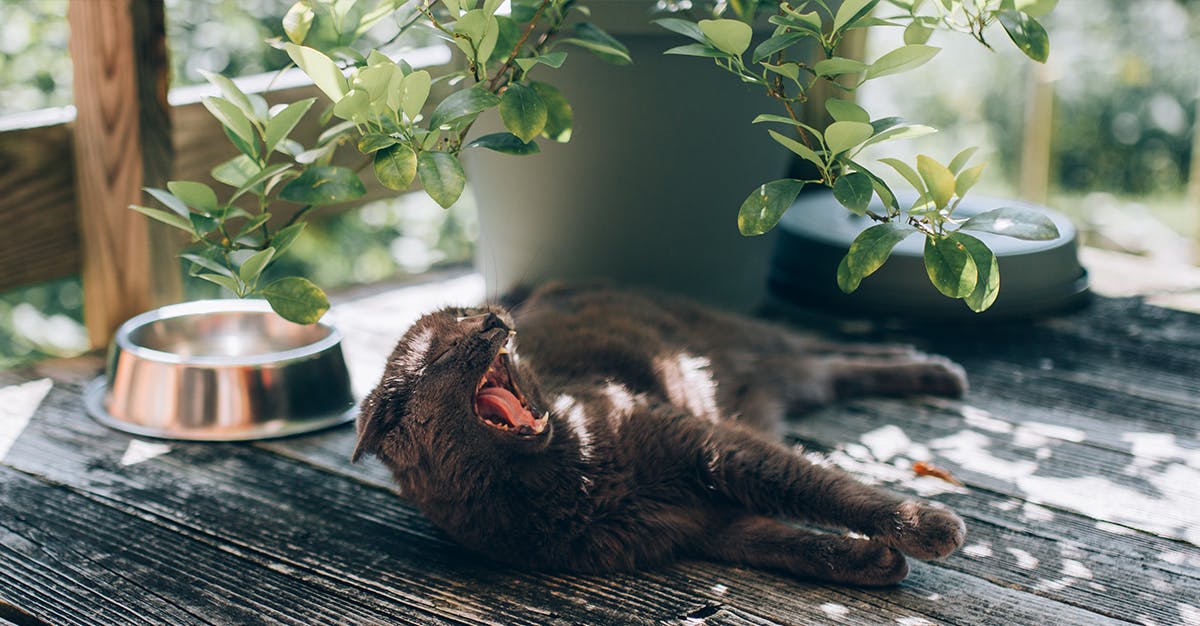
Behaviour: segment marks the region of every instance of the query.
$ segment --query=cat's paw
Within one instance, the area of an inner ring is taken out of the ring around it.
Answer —
[[[917,352],[912,365],[917,388],[924,393],[956,398],[964,396],[968,388],[968,382],[966,372],[961,366],[947,358],[936,355],[929,355]]]
[[[966,535],[966,527],[961,518],[947,508],[936,504],[910,500],[902,503],[895,512],[892,526],[876,538],[881,540],[909,555],[922,560],[938,559],[947,556],[963,545]]]
[[[835,558],[837,563],[830,578],[835,582],[867,586],[887,586],[899,583],[908,575],[909,569],[904,555],[898,550],[877,541],[846,538],[845,553]]]

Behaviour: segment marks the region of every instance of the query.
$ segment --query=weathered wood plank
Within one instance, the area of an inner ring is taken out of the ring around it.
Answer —
[[[23,285],[78,273],[81,262],[80,242],[75,203],[72,133],[66,125],[56,125],[0,133],[0,222],[5,225],[0,231],[0,291]]]
[[[1047,616],[1066,622],[1105,623],[1099,615],[957,574],[890,591],[844,590],[754,572],[750,588],[738,581],[748,575],[716,565],[689,563],[644,574],[601,577],[567,577],[518,572],[485,564],[450,544],[421,517],[387,490],[337,477],[242,445],[177,445],[172,452],[125,469],[117,465],[128,439],[108,432],[80,416],[71,389],[57,388],[4,462],[79,490],[125,512],[164,525],[185,536],[206,537],[241,554],[254,554],[321,577],[344,580],[390,601],[413,603],[444,617],[473,621],[494,620],[506,623],[543,623],[682,622],[708,605],[721,607],[736,622],[827,623],[829,603],[850,606],[867,621],[890,621],[898,615],[941,621],[972,606],[985,607],[1015,624],[1038,624]],[[951,599],[937,607],[925,597],[932,592]],[[349,435],[346,430],[324,436]]]
[[[261,623],[304,624],[378,620],[412,624],[446,623],[414,611],[376,602],[356,588],[336,581],[321,579],[254,555],[245,555],[213,538],[191,537],[144,515],[134,515],[65,488],[53,486],[0,467],[0,532],[14,539],[0,555],[6,587],[24,607],[41,609],[40,619],[51,623],[105,624],[140,623]],[[90,607],[85,613],[71,607]]]

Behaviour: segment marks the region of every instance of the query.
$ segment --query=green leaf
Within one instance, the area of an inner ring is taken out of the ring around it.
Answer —
[[[861,61],[839,57],[832,57],[818,62],[812,67],[817,76],[829,77],[847,74],[854,74],[867,71],[870,67]]]
[[[791,33],[785,33],[773,36],[759,44],[755,49],[752,56],[752,61],[756,63],[764,59],[768,58],[772,55],[791,46],[802,39],[811,35],[804,32],[793,32]]]
[[[232,292],[239,297],[243,295],[242,290],[242,286],[235,277],[213,274],[196,274],[196,278],[202,279],[215,284]]]
[[[528,142],[539,135],[545,126],[548,118],[547,108],[536,91],[531,87],[517,83],[512,83],[507,88],[501,98],[499,109],[500,116],[506,128],[524,142]]]
[[[197,254],[184,253],[179,255],[182,258],[189,261],[197,266],[231,278],[235,276],[234,272],[227,267],[213,259]]]
[[[461,90],[453,93],[440,103],[431,115],[430,128],[435,129],[445,126],[453,125],[461,121],[475,118],[480,113],[499,104],[501,99],[480,86]]]
[[[373,166],[377,179],[387,188],[399,191],[405,190],[410,186],[416,175],[417,167],[417,155],[410,146],[403,144],[395,144],[379,150],[374,154]]]
[[[707,44],[686,44],[686,45],[674,47],[664,51],[664,55],[673,55],[715,58],[728,58],[732,55]]]
[[[354,171],[346,167],[326,165],[311,167],[305,170],[297,177],[284,186],[278,197],[288,201],[319,206],[344,202],[356,199],[365,194],[365,187]]]
[[[868,123],[848,121],[839,121],[831,124],[825,131],[825,140],[831,154],[836,155],[856,147],[871,137],[874,131],[872,126]]]
[[[510,155],[526,155],[540,152],[539,146],[533,141],[526,142],[510,133],[495,133],[482,136],[469,143],[467,147],[475,147],[484,148]]]
[[[914,44],[926,44],[935,30],[919,21],[913,21],[905,28],[903,38],[905,44],[913,45]]]
[[[1000,280],[998,262],[994,253],[980,240],[964,233],[956,232],[949,235],[950,239],[962,245],[972,259],[977,269],[976,285],[970,294],[965,297],[965,301],[969,308],[976,312],[982,312],[993,304],[999,292]]]
[[[556,69],[561,67],[567,57],[567,53],[563,51],[556,51],[532,57],[516,59],[516,63],[527,73],[531,70],[530,69],[540,63]]]
[[[298,1],[291,6],[283,18],[282,25],[285,33],[289,40],[296,44],[302,44],[309,31],[315,16],[313,8],[306,2]]]
[[[533,81],[528,84],[535,90],[547,108],[547,120],[542,132],[545,137],[557,142],[564,143],[570,140],[573,128],[573,109],[565,98],[557,88],[547,83]]]
[[[880,161],[890,166],[897,172],[919,193],[924,193],[926,189],[921,177],[908,165],[902,161],[894,158],[882,158]]]
[[[1049,54],[1049,37],[1042,25],[1035,19],[1027,14],[1016,11],[1001,11],[998,15],[999,20],[1015,45],[1030,58],[1038,62],[1044,63],[1047,59]]]
[[[229,199],[229,203],[233,203],[238,197],[251,190],[254,186],[275,176],[283,172],[291,169],[292,164],[288,163],[279,163],[264,168],[243,182]]]
[[[739,56],[747,50],[753,35],[753,30],[749,25],[739,20],[730,19],[699,20],[698,27],[708,40],[717,48],[731,55]]]
[[[976,145],[975,147],[969,147],[961,151],[953,158],[948,166],[951,171],[957,175],[978,149]]]
[[[378,133],[367,133],[360,138],[357,145],[358,150],[364,154],[370,154],[382,149],[399,143],[399,140],[392,136]]]
[[[925,155],[917,155],[917,170],[938,209],[946,207],[955,194],[956,181],[954,175],[948,168],[932,158]]]
[[[222,125],[222,131],[239,152],[253,159],[257,159],[260,156],[257,141],[247,142],[243,140],[229,128]]]
[[[249,234],[256,229],[267,223],[271,219],[272,215],[268,212],[264,212],[245,221],[234,238],[235,240]]]
[[[432,82],[430,72],[423,70],[416,70],[403,79],[403,93],[400,106],[406,116],[410,119],[416,118],[420,113],[430,93]]]
[[[924,251],[925,268],[932,283],[943,295],[953,298],[964,298],[972,294],[976,286],[978,278],[978,269],[973,259],[961,242],[950,239],[937,240],[927,236]]]
[[[254,105],[243,91],[230,79],[221,75],[203,70],[199,70],[203,77],[211,84],[218,87],[223,97],[228,101],[240,109],[247,117],[252,119],[257,117]]]
[[[567,43],[585,48],[591,51],[603,60],[616,65],[629,65],[632,60],[626,47],[610,35],[593,24],[585,22],[576,25],[574,31],[575,37],[560,40],[560,43]]]
[[[202,236],[214,231],[218,227],[219,223],[214,218],[198,213],[189,213],[188,218],[192,225],[194,231]]]
[[[870,123],[870,115],[864,109],[853,102],[847,100],[832,98],[828,98],[825,104],[827,110],[835,121],[844,121]]]
[[[817,166],[820,170],[824,171],[826,166],[825,162],[817,152],[800,142],[770,129],[768,132],[773,139],[794,153]]]
[[[1051,12],[1057,4],[1057,0],[1015,0],[1015,9],[1034,18],[1041,17]]]
[[[211,176],[217,181],[233,187],[239,187],[261,170],[258,164],[251,158],[243,154],[239,155],[214,167],[211,172]]]
[[[840,177],[833,185],[833,192],[835,199],[850,211],[858,215],[864,215],[871,200],[874,188],[871,179],[866,173],[856,172]]]
[[[844,0],[839,7],[834,19],[833,26],[833,31],[839,31],[851,24],[858,19],[867,16],[878,2],[878,0]]]
[[[766,69],[783,76],[792,80],[799,84],[800,65],[795,62],[789,62],[778,65],[769,64],[764,61],[759,63]]]
[[[964,171],[958,175],[956,179],[955,190],[956,195],[961,198],[975,185],[981,175],[986,164],[981,164]]]
[[[761,235],[773,229],[792,204],[804,185],[804,181],[789,179],[780,179],[761,185],[745,199],[739,211],[738,218],[738,228],[743,235],[750,236]]]
[[[279,258],[290,247],[295,240],[302,232],[306,226],[306,222],[301,221],[278,230],[271,238],[271,244],[276,250],[275,256]]]
[[[186,219],[191,212],[184,201],[167,191],[155,188],[144,188],[144,191],[156,199],[176,214]]]
[[[906,125],[893,126],[882,131],[878,131],[863,145],[874,145],[885,141],[901,139],[909,139],[923,136],[938,132],[935,128],[922,125]]]
[[[960,226],[960,230],[968,230],[993,233],[1025,240],[1053,240],[1060,236],[1057,226],[1048,216],[1034,209],[1006,207],[982,212],[970,218]]]
[[[170,212],[155,208],[138,205],[130,205],[129,208],[134,210],[160,222],[167,224],[194,235],[195,231],[189,219]]]
[[[321,91],[334,102],[339,102],[348,90],[347,81],[334,61],[319,51],[311,48],[290,43],[285,43],[284,48],[294,63],[304,71]]]
[[[301,277],[286,277],[270,283],[261,292],[275,312],[288,321],[301,324],[312,324],[317,322],[331,306],[327,297],[315,284]]]
[[[212,96],[202,97],[202,102],[206,109],[226,128],[235,136],[247,144],[254,145],[257,137],[253,126],[249,119],[241,109],[224,98]]]
[[[270,154],[280,142],[286,138],[296,126],[315,101],[315,98],[308,98],[291,103],[268,120],[265,129],[266,154]]]
[[[932,59],[938,52],[940,48],[926,45],[913,44],[900,47],[885,54],[878,59],[867,68],[866,73],[867,80],[910,70],[920,66]]]
[[[852,243],[838,270],[838,285],[846,293],[850,293],[857,288],[861,280],[879,269],[890,255],[893,248],[901,241],[916,231],[913,227],[901,223],[889,222],[870,227],[858,235]]]
[[[276,250],[272,247],[269,247],[256,253],[244,261],[239,269],[239,277],[246,285],[253,285],[259,276],[272,259]]]
[[[701,30],[695,22],[677,18],[663,18],[661,19],[652,20],[653,23],[673,32],[683,35],[700,43],[705,43],[707,42]]]
[[[417,170],[420,181],[428,195],[444,208],[448,208],[456,202],[461,195],[465,185],[465,174],[459,160],[452,154],[445,152],[422,152],[418,158]]]
[[[350,89],[335,105],[333,111],[336,116],[342,119],[352,121],[357,124],[363,124],[368,120],[371,101],[370,96],[364,89]]]
[[[167,186],[171,193],[189,206],[207,214],[215,213],[218,207],[216,194],[210,187],[202,183],[190,181],[168,181]]]

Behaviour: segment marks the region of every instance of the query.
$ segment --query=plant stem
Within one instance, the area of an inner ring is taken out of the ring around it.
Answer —
[[[543,0],[539,5],[527,28],[514,46],[509,55],[495,75],[489,82],[487,87],[489,91],[495,92],[499,82],[503,76],[510,68],[512,64],[519,55],[521,47],[525,44],[550,3],[550,0]]]

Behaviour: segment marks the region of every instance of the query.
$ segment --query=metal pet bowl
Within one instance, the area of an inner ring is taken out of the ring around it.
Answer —
[[[107,426],[136,435],[183,440],[233,441],[292,436],[353,420],[357,411],[341,346],[341,333],[325,322],[304,326],[283,320],[262,300],[208,300],[162,307],[134,317],[120,326],[110,346],[105,375],[93,381],[85,388],[84,397],[88,413]]]

